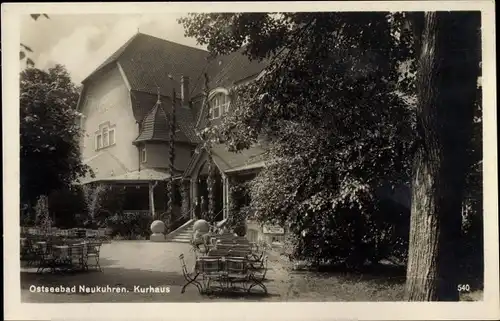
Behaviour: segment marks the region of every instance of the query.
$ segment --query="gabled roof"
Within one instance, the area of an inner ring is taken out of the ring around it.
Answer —
[[[261,147],[256,145],[238,152],[229,152],[225,145],[217,144],[212,147],[212,153],[214,160],[222,171],[226,172],[231,170],[241,168],[253,164],[260,163],[265,160],[265,155],[266,151]]]
[[[119,62],[130,84],[131,90],[139,91],[156,94],[158,85],[162,96],[171,96],[174,82],[169,78],[170,74],[177,83],[175,88],[179,89],[181,76],[186,76],[190,78],[190,89],[192,97],[203,92],[204,88],[204,73],[209,74],[209,88],[222,87],[230,87],[239,81],[256,75],[266,67],[267,61],[250,60],[243,53],[243,48],[228,55],[211,58],[208,51],[184,45],[141,33],[137,33],[107,59],[93,72],[83,80],[83,84],[109,65]]]
[[[183,45],[141,33],[138,33],[130,39],[83,81],[84,84],[101,71],[119,63],[130,86],[130,92],[134,117],[138,123],[142,123],[142,130],[136,141],[153,140],[168,140],[169,135],[167,118],[170,98],[175,86],[179,99],[180,87],[179,81],[183,75],[190,78],[190,96],[194,97],[204,91],[204,73],[208,74],[210,89],[220,87],[229,88],[244,80],[251,79],[259,74],[267,66],[268,61],[252,61],[242,53],[244,48],[229,55],[216,57],[210,60],[208,51]],[[264,150],[260,148],[253,148],[237,153],[227,152],[223,146],[214,146],[213,155],[223,172],[263,161],[259,158]],[[204,112],[205,108],[201,108],[198,116],[189,108],[179,106],[176,110],[177,125],[180,131],[176,133],[176,139],[184,140],[191,143],[199,143],[200,139],[195,132],[195,115],[198,120]],[[157,94],[158,90],[163,104],[157,105]]]
[[[211,150],[213,159],[220,171],[227,173],[250,169],[258,169],[264,166],[266,154],[266,150],[260,146],[256,145],[238,152],[231,152],[222,144],[215,144]],[[206,150],[200,149],[196,154],[196,156],[192,158],[184,173],[185,176],[189,176],[206,154]]]
[[[228,55],[216,57],[209,65],[208,73],[210,82],[209,87],[212,88],[222,87],[227,88],[231,87],[241,81],[258,75],[268,64],[269,60],[250,60],[247,56],[243,54],[244,48],[241,49]]]
[[[167,96],[171,95],[174,83],[169,77],[170,74],[178,83],[182,76],[190,77],[191,91],[194,95],[202,91],[203,79],[201,76],[208,65],[208,52],[203,50],[183,45],[141,33],[137,33],[115,52],[102,64],[83,81],[83,84],[107,66],[114,63],[119,62],[130,84],[131,90],[141,91],[155,94],[158,86],[162,95]],[[177,89],[181,85],[175,84]]]
[[[120,56],[129,45],[139,34],[139,33],[132,37],[126,42],[109,57],[101,64],[89,75],[81,82],[85,83],[87,80],[112,63],[116,62]]]

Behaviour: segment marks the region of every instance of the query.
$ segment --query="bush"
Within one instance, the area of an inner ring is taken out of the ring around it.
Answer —
[[[81,188],[78,186],[73,186],[72,188],[59,190],[52,192],[49,196],[49,210],[52,216],[55,220],[55,226],[62,228],[68,228],[81,227],[86,219],[87,215],[87,210]]]
[[[139,236],[144,238],[149,236],[151,232],[150,229],[150,224],[153,222],[149,213],[139,212],[127,212],[122,214],[117,213],[108,217],[106,221],[105,225],[112,230],[111,237],[120,236],[126,239],[137,239]]]
[[[288,189],[269,188],[270,179],[264,176],[256,179],[252,184],[252,206],[259,222],[286,226],[289,234],[285,251],[290,259],[310,262],[317,265],[322,264],[343,264],[350,268],[358,268],[368,262],[375,264],[386,258],[396,256],[400,262],[405,260],[408,245],[409,209],[389,200],[383,200],[376,196],[372,187],[353,181],[338,188],[338,192],[320,192],[298,203],[297,199],[300,195],[294,185],[283,182],[281,186]]]
[[[230,203],[229,208],[230,214],[227,220],[226,225],[229,229],[233,231],[240,236],[245,236],[247,232],[246,220],[251,217],[252,211],[251,207],[247,206],[246,201],[249,192],[246,183],[241,183],[237,184],[234,182],[230,189]]]

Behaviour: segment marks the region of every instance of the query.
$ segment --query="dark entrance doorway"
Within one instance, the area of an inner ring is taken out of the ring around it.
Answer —
[[[208,167],[206,162],[201,169],[197,180],[198,198],[197,200],[198,204],[195,211],[198,218],[207,218],[208,209],[209,204],[208,199],[208,185],[207,181],[208,177]],[[215,177],[214,192],[213,190],[215,203],[214,210],[214,221],[221,221],[223,218],[223,186],[222,177],[218,169],[215,167]]]

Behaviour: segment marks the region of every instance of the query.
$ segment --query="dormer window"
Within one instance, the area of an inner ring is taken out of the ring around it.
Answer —
[[[210,119],[216,119],[229,112],[229,105],[230,101],[229,96],[224,93],[217,93],[210,101]]]

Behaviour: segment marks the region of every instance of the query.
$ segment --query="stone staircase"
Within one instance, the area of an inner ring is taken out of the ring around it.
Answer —
[[[192,236],[194,220],[190,220],[185,224],[174,231],[173,231],[167,235],[166,234],[166,239],[168,242],[185,243],[189,243],[191,239]]]

